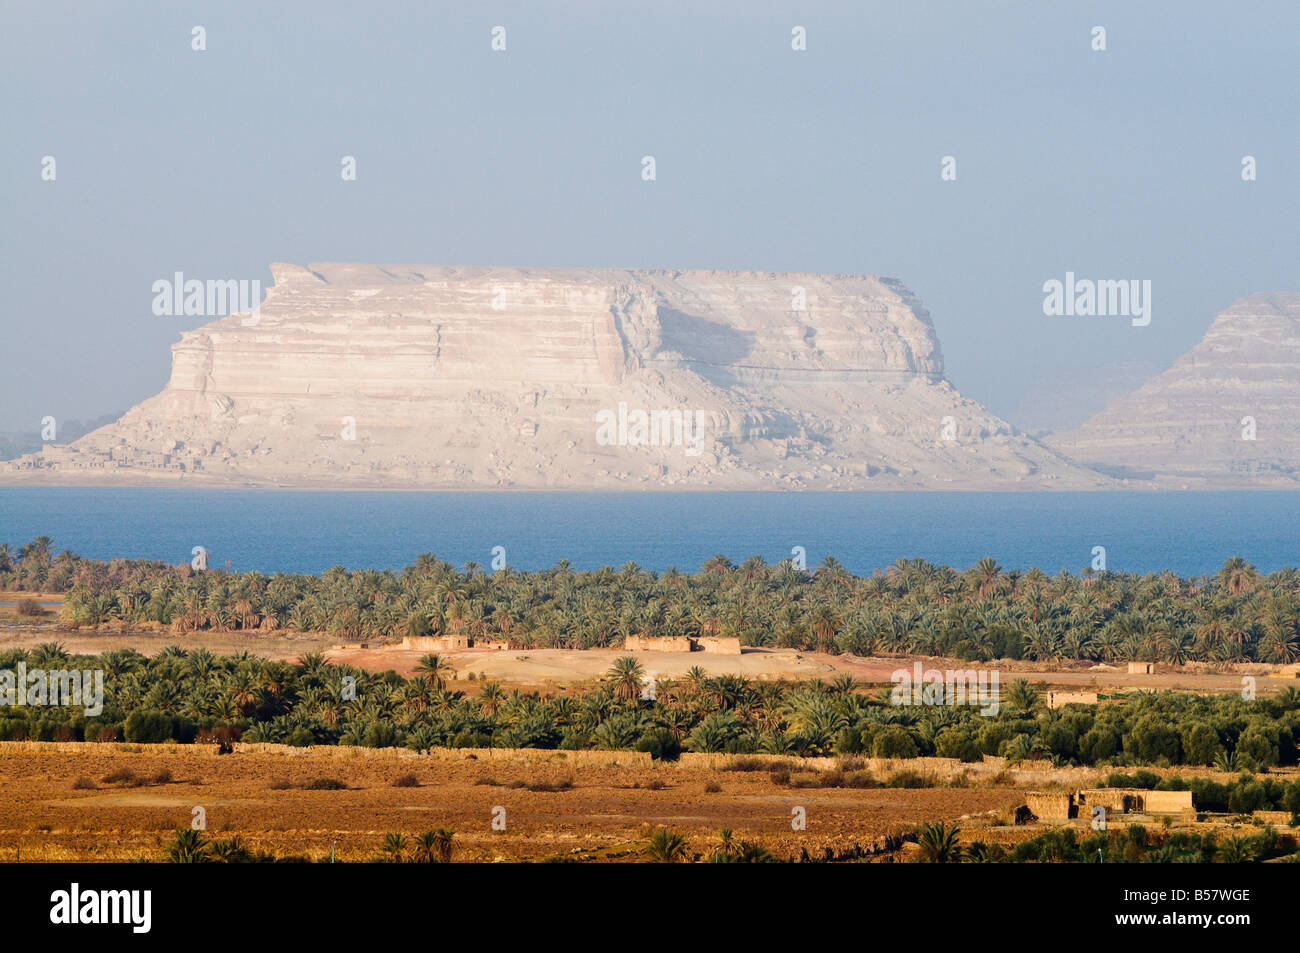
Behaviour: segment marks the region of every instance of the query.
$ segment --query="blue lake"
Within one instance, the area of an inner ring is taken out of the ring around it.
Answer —
[[[0,541],[19,545],[38,535],[52,536],[56,548],[98,558],[125,557],[187,562],[194,546],[205,546],[215,567],[229,559],[232,569],[315,573],[336,565],[352,568],[401,568],[425,551],[458,565],[472,561],[489,568],[494,547],[504,546],[508,565],[520,569],[546,568],[566,558],[576,569],[635,562],[645,568],[694,570],[715,553],[739,562],[755,554],[776,563],[802,545],[810,567],[829,554],[859,574],[914,556],[963,568],[988,555],[1008,568],[1079,571],[1091,562],[1093,546],[1106,547],[1107,568],[1130,571],[1173,570],[1186,576],[1213,573],[1231,555],[1241,555],[1265,572],[1300,563],[1300,495],[1286,491],[1031,493],[822,493],[328,492],[314,491],[0,487]]]

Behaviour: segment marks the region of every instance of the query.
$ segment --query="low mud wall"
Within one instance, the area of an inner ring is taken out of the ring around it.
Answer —
[[[1191,791],[1164,791],[1124,788],[1106,788],[1102,789],[1084,789],[1077,792],[1080,805],[1090,807],[1100,805],[1110,812],[1159,813],[1180,813],[1193,810],[1193,800]]]
[[[1031,792],[1026,794],[1026,805],[1035,817],[1042,821],[1063,821],[1068,820],[1072,817],[1073,800],[1071,794]]]

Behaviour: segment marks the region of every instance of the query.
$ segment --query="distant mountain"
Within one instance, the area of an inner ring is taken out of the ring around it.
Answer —
[[[1110,362],[1096,367],[1058,372],[1036,379],[1025,392],[1018,407],[1006,416],[1008,421],[1023,431],[1037,437],[1078,427],[1117,398],[1136,389],[1161,370],[1160,365],[1147,361]]]
[[[1239,300],[1217,315],[1201,341],[1172,366],[1133,392],[1115,400],[1077,429],[1047,437],[1046,443],[1076,461],[1118,477],[1182,485],[1295,486],[1300,479],[1300,293],[1258,293]]]
[[[38,453],[45,444],[40,428],[29,431],[0,432],[0,461],[11,460],[26,454]],[[111,414],[89,421],[75,419],[64,422],[56,422],[55,433],[57,443],[66,443],[76,441],[87,434],[118,419],[121,414]]]
[[[257,315],[227,316],[181,336],[167,388],[108,426],[66,447],[47,447],[0,472],[6,482],[152,482],[339,487],[803,488],[928,488],[1097,487],[1108,482],[1027,438],[944,381],[941,353],[928,313],[899,281],[869,276],[717,271],[275,264],[273,285]]]

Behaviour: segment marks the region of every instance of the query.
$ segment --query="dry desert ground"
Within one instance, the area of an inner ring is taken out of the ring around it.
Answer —
[[[662,825],[688,837],[692,850],[705,855],[717,847],[719,830],[730,827],[736,838],[757,841],[779,857],[863,848],[925,820],[957,820],[986,839],[1016,839],[1027,831],[1008,826],[1024,791],[1051,781],[1047,776],[947,763],[860,763],[883,780],[899,770],[921,770],[937,786],[963,775],[971,787],[881,788],[797,788],[771,774],[772,761],[754,770],[724,770],[724,762],[754,768],[753,759],[716,755],[717,768],[652,763],[624,753],[593,752],[597,763],[576,763],[563,752],[529,752],[527,758],[453,755],[454,760],[389,749],[327,748],[294,749],[273,745],[238,745],[232,754],[218,755],[214,746],[4,742],[0,744],[0,861],[22,861],[160,859],[166,841],[202,808],[207,830],[213,838],[238,833],[250,847],[320,860],[328,858],[332,844],[340,860],[361,861],[378,856],[385,833],[454,829],[458,860],[636,859],[648,831]],[[343,790],[310,790],[303,787],[319,777],[343,781]],[[791,775],[795,783],[820,776],[803,765]],[[796,807],[806,812],[806,830],[791,829]],[[413,774],[417,787],[394,784]],[[493,830],[493,817],[504,819],[504,830]]]

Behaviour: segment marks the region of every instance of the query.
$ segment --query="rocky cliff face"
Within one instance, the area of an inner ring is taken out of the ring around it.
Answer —
[[[66,447],[50,447],[9,467],[7,482],[146,482],[156,480],[217,484],[428,487],[772,488],[1096,486],[1106,482],[1024,437],[943,381],[943,361],[928,314],[898,281],[867,276],[686,271],[277,264],[257,323],[235,314],[186,333],[173,348],[173,372],[166,390],[129,411],[121,420]]]
[[[1132,393],[1113,402],[1079,428],[1046,438],[1047,443],[1072,459],[1120,477],[1177,485],[1290,486],[1300,480],[1300,425],[1295,408],[1300,407],[1300,293],[1266,293],[1240,299],[1216,317],[1201,342],[1173,365]]]

